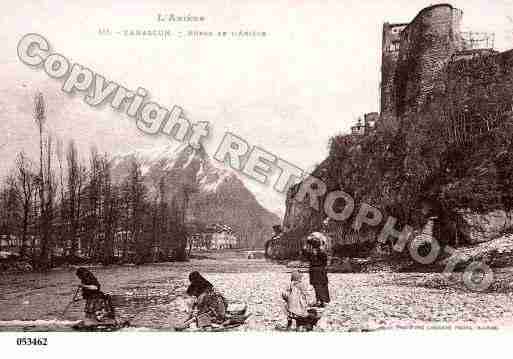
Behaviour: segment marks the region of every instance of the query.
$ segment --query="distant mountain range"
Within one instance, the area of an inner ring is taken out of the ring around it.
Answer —
[[[128,174],[131,162],[135,159],[140,163],[144,180],[151,192],[155,190],[160,178],[164,178],[166,186],[166,200],[171,201],[176,198],[179,203],[185,191],[189,192],[189,202],[186,214],[186,221],[198,221],[205,224],[220,223],[229,225],[240,239],[242,244],[251,247],[263,247],[265,241],[270,238],[272,231],[272,226],[281,222],[279,217],[262,206],[257,200],[253,194],[243,183],[236,172],[210,158],[203,148],[198,149],[185,145],[180,145],[177,149],[171,145],[147,150],[138,150],[114,157],[111,164],[113,180],[120,183]]]

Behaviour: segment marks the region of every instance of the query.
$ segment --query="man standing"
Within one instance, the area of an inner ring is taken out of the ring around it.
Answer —
[[[310,235],[307,240],[307,245],[302,249],[305,256],[310,263],[309,270],[310,284],[314,287],[316,298],[316,307],[323,307],[330,302],[330,298],[328,284],[328,279],[326,266],[328,260],[326,252],[322,249],[320,239],[312,235]]]
[[[272,230],[273,228],[273,233],[272,238],[265,243],[265,254],[266,258],[271,258],[275,259],[277,257],[275,256],[280,256],[278,249],[279,246],[278,243],[282,235],[282,230],[280,225],[273,225]]]

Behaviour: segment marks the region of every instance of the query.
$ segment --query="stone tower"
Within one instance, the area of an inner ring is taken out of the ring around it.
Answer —
[[[460,24],[462,16],[462,11],[447,4],[438,4],[422,9],[412,21],[401,31],[401,42],[394,80],[395,92],[394,96],[396,116],[401,117],[406,114],[418,112],[433,96],[443,94],[445,90],[446,80],[444,76],[444,71],[453,54],[462,49],[462,41],[460,31]]]
[[[438,4],[422,9],[410,23],[384,23],[383,29],[381,78],[381,117],[387,122],[394,121],[406,114],[418,111],[436,93],[443,92],[445,83],[442,72],[449,61],[451,56],[462,49],[462,39],[460,31],[460,24],[462,16],[462,11],[453,7],[449,4]]]

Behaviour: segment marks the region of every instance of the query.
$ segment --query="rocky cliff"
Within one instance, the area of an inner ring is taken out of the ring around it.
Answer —
[[[388,66],[383,85],[391,88],[381,90],[387,97],[382,99],[382,116],[374,131],[363,136],[339,135],[331,139],[329,156],[312,174],[327,185],[328,191],[343,190],[351,195],[357,204],[366,203],[379,208],[385,217],[394,215],[398,220],[397,229],[408,223],[419,231],[424,228],[429,218],[436,215],[439,240],[454,245],[487,241],[512,229],[511,215],[513,197],[513,51],[499,53],[490,49],[467,49],[459,28],[462,12],[447,4],[425,8],[406,26],[401,25],[400,46],[396,55],[386,57],[387,61],[395,61],[394,66]],[[294,242],[302,234],[321,228],[325,215],[293,200],[298,187],[289,190],[284,225],[289,232],[285,237]],[[332,223],[328,229],[340,242],[358,235],[364,243],[375,239],[380,227],[355,234],[351,229],[352,217],[342,223]]]

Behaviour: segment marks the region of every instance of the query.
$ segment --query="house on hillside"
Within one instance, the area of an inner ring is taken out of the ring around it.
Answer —
[[[232,249],[239,247],[240,242],[230,226],[223,224],[210,224],[212,225],[207,225],[202,228],[196,228],[196,231],[190,234],[191,245],[193,250],[209,250]]]
[[[355,125],[351,127],[351,134],[355,136],[362,136],[368,134],[375,129],[377,123],[380,117],[377,112],[365,113],[363,119],[360,117]]]

